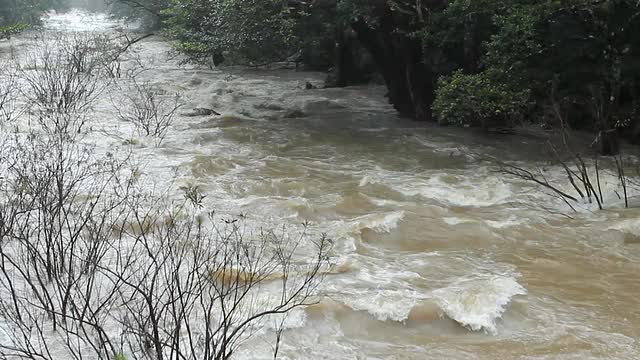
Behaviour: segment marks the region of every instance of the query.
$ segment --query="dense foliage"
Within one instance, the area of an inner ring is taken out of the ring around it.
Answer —
[[[497,76],[488,71],[477,74],[466,75],[461,71],[456,71],[453,75],[441,78],[438,84],[438,94],[433,105],[433,110],[438,116],[439,123],[445,125],[449,124],[479,126],[485,127],[511,125],[520,120],[527,107],[528,91],[513,88],[507,83],[496,80]]]
[[[529,90],[536,107],[531,110],[537,118],[555,124],[597,130],[607,130],[611,128],[630,129],[637,111],[638,47],[640,39],[640,5],[635,1],[615,0],[613,1],[525,2],[506,8],[496,8],[493,17],[494,33],[483,43],[484,51],[482,56],[483,70],[503,74],[495,78],[496,86],[506,84],[517,91]],[[438,116],[447,116],[441,112]]]
[[[161,12],[171,6],[171,0],[104,0],[111,14],[116,17],[131,21],[139,21],[144,28],[154,30],[161,26],[163,18]]]
[[[49,9],[62,9],[66,7],[66,0],[0,0],[0,40],[8,38],[26,29],[31,25],[39,24],[42,16],[45,11]]]
[[[0,26],[7,27],[22,23],[34,23],[39,21],[40,13],[43,9],[42,5],[44,4],[39,0],[0,0]]]
[[[229,60],[237,62],[262,63],[287,59],[296,48],[297,40],[295,30],[297,16],[286,0],[222,0],[218,1],[198,0],[173,0],[172,6],[164,12],[167,16],[168,33],[179,41],[178,49],[190,56],[193,60],[204,61],[210,58],[216,63],[216,57],[223,55]]]
[[[363,55],[356,48],[365,48],[389,90],[389,100],[402,115],[422,120],[436,120],[445,124],[484,125],[511,125],[514,119],[526,119],[552,126],[568,126],[596,131],[615,129],[631,138],[640,138],[638,73],[640,65],[640,3],[635,0],[342,0],[172,0],[159,12],[167,32],[176,42],[176,48],[186,54],[191,61],[210,63],[226,62],[255,64],[291,59],[336,67],[337,85],[345,85],[363,77],[355,77]],[[139,4],[152,3],[160,0],[140,0]]]

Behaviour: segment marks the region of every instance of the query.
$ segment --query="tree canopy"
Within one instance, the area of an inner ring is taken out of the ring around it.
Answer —
[[[10,37],[26,29],[32,25],[39,24],[42,16],[45,11],[49,9],[59,9],[65,7],[65,0],[0,0],[0,40]]]
[[[617,130],[631,138],[640,137],[638,94],[640,23],[640,3],[634,0],[324,0],[172,0],[163,4],[157,13],[168,35],[176,41],[176,49],[186,54],[190,61],[217,64],[223,61],[256,65],[293,58],[308,62],[321,58],[320,63],[337,68],[339,78],[354,73],[360,54],[353,52],[354,45],[364,48],[389,90],[389,100],[401,115],[448,124],[492,126],[508,126],[518,121],[532,121],[554,126],[568,126],[596,131]],[[158,0],[118,0],[142,7],[158,8]],[[349,80],[336,82],[347,86]]]

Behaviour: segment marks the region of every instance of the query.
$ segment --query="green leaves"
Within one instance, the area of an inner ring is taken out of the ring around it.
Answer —
[[[164,12],[170,16],[166,22],[168,35],[178,41],[176,49],[184,53],[194,62],[205,62],[216,54],[224,54],[226,61],[236,63],[260,64],[287,59],[298,40],[295,30],[298,14],[293,11],[286,0],[174,0],[172,6]]]
[[[0,38],[6,38],[19,32],[26,29],[25,24],[39,24],[41,17],[45,10],[55,7],[57,1],[49,0],[21,0],[17,1],[5,0],[0,0]]]
[[[20,24],[16,24],[7,26],[0,26],[0,40],[3,39],[8,39],[12,36],[17,34],[31,27],[27,24],[21,23]]]
[[[448,77],[439,78],[437,96],[433,106],[433,111],[440,124],[446,125],[479,126],[507,126],[512,124],[526,109],[529,94],[526,90],[522,90],[510,88],[506,83],[501,81],[497,75],[489,71],[471,75],[465,74],[460,70]]]
[[[211,63],[224,59],[231,63],[258,65],[290,58],[297,53],[304,61],[324,57],[323,63],[332,63],[336,29],[359,28],[373,56],[392,52],[398,60],[384,65],[395,69],[380,69],[382,73],[402,72],[402,54],[414,55],[423,61],[412,66],[424,67],[423,76],[444,77],[435,85],[436,97],[433,109],[440,122],[465,125],[482,125],[495,122],[509,123],[520,116],[535,119],[546,113],[550,104],[560,105],[560,112],[568,114],[567,123],[581,127],[598,126],[605,128],[614,122],[632,128],[637,121],[616,121],[639,107],[640,79],[640,5],[637,0],[511,0],[452,0],[446,1],[380,0],[293,1],[286,0],[171,0],[171,4],[164,13],[167,34],[176,41],[176,48],[194,62]],[[322,52],[304,51],[313,46],[322,48]],[[424,105],[433,99],[429,93]],[[414,100],[395,99],[400,103]],[[430,83],[427,91],[433,91]]]

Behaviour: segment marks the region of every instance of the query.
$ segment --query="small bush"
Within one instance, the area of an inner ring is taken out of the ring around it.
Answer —
[[[19,23],[21,24],[17,24],[6,26],[0,26],[0,40],[3,39],[10,39],[10,37],[19,33],[29,28],[28,24]]]
[[[181,95],[177,94],[170,96],[164,95],[163,90],[147,83],[138,83],[134,81],[131,89],[127,93],[119,106],[114,105],[120,120],[134,124],[139,134],[145,136],[150,136],[158,138],[158,144],[163,140],[178,110],[182,106],[181,99]]]
[[[528,96],[528,91],[517,91],[510,88],[508,84],[501,82],[490,72],[469,75],[459,71],[448,77],[442,77],[439,81],[436,99],[433,105],[433,111],[440,124],[448,125],[477,126],[487,127],[492,126],[507,126],[513,124],[514,120],[520,118],[526,108]]]

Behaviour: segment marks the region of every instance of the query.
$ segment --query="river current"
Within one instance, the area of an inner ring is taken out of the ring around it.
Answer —
[[[116,121],[113,108],[119,91],[106,92],[96,105],[91,128],[106,130],[93,135],[93,141],[105,152],[132,145],[141,172],[159,186],[171,183],[174,189],[187,184],[198,185],[207,195],[204,201],[221,214],[246,214],[255,226],[284,226],[295,229],[308,220],[314,233],[326,232],[333,240],[335,269],[324,278],[318,304],[292,314],[288,319],[280,356],[291,359],[640,359],[640,210],[626,208],[612,195],[605,211],[586,204],[576,213],[532,184],[495,172],[491,164],[478,160],[478,153],[536,168],[541,144],[534,137],[490,135],[467,129],[442,128],[398,118],[384,97],[385,89],[376,85],[322,90],[323,74],[287,70],[209,69],[181,64],[170,52],[170,45],[160,37],[151,37],[135,45],[130,51],[145,68],[138,76],[169,93],[180,92],[188,108],[213,108],[221,116],[198,117],[178,116],[159,147],[150,139],[136,135],[130,125]],[[122,25],[104,16],[73,11],[67,14],[51,14],[46,21],[47,32],[111,32]],[[256,337],[236,356],[248,359],[271,358],[268,334]],[[30,33],[1,44],[2,49],[28,47]],[[549,177],[570,188],[559,166],[545,169]],[[603,178],[605,188],[616,189],[615,175]],[[320,88],[305,89],[307,81]]]

